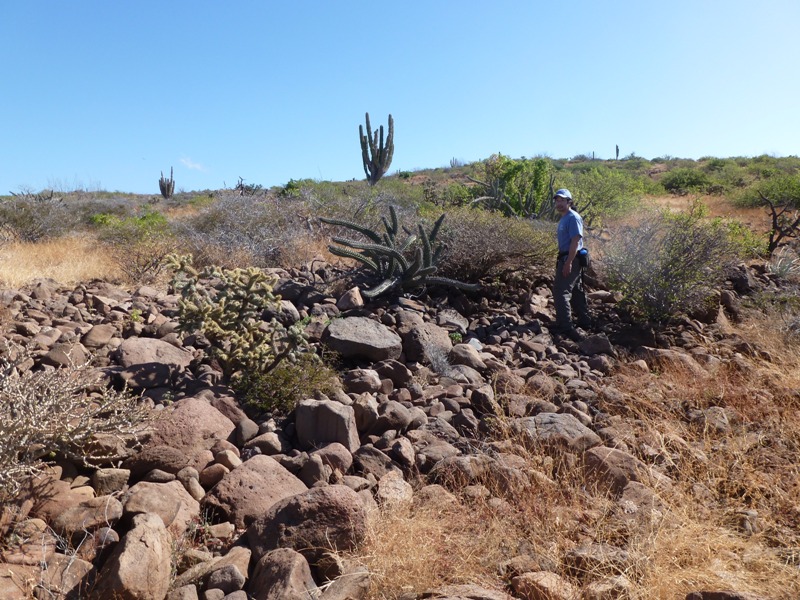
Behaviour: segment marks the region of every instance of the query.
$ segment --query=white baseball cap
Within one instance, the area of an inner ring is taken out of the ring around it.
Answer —
[[[562,189],[564,188],[557,190],[554,195],[554,197],[560,197],[572,200],[572,196],[569,190],[567,189]]]

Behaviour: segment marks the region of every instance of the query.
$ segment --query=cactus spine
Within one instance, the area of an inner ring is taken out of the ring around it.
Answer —
[[[363,127],[359,124],[359,131],[363,165],[367,179],[370,185],[375,185],[378,181],[387,171],[391,163],[394,149],[393,136],[393,119],[391,113],[388,118],[388,134],[384,140],[384,129],[382,125],[373,134],[368,113],[366,113],[366,136],[364,132]]]
[[[166,179],[161,171],[161,176],[159,182],[160,193],[164,199],[168,199],[172,197],[174,190],[175,183],[173,177],[173,170],[171,166],[170,173],[170,178]]]

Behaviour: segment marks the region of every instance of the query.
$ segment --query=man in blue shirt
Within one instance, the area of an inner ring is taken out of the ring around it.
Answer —
[[[556,324],[552,333],[564,335],[576,341],[584,336],[574,328],[572,321],[572,310],[576,312],[578,326],[585,328],[591,325],[585,293],[582,284],[582,255],[586,255],[583,245],[583,222],[581,217],[572,207],[572,196],[568,189],[559,189],[554,196],[556,210],[561,216],[557,230],[558,254],[553,293],[556,316]]]

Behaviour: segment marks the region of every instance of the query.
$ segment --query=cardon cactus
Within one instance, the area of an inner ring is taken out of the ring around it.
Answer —
[[[367,134],[364,134],[363,127],[359,124],[359,132],[363,165],[367,179],[370,185],[375,185],[387,171],[391,163],[394,151],[393,134],[393,119],[391,113],[388,118],[388,133],[384,143],[384,129],[382,125],[373,135],[370,124],[369,114],[366,112],[366,122]]]
[[[161,176],[159,182],[160,193],[164,199],[168,199],[172,197],[174,190],[175,183],[173,177],[173,170],[171,166],[170,173],[170,178],[166,179],[161,171]]]
[[[441,215],[434,224],[430,232],[426,232],[422,224],[417,224],[418,235],[404,230],[407,235],[401,242],[397,236],[400,230],[396,209],[391,205],[389,219],[381,217],[386,233],[380,234],[369,228],[344,220],[328,218],[320,218],[325,223],[345,227],[359,233],[370,241],[363,242],[339,237],[332,237],[333,244],[329,245],[330,252],[338,256],[354,259],[373,271],[379,282],[374,286],[362,292],[365,297],[373,298],[394,290],[408,290],[430,285],[445,285],[471,291],[479,290],[479,285],[466,283],[447,278],[434,276],[443,247],[435,240],[445,216]],[[413,251],[413,258],[408,256]]]

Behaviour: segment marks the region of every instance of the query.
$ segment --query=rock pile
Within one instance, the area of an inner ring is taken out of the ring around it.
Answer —
[[[356,600],[365,598],[371,575],[361,567],[341,561],[337,553],[357,547],[365,537],[368,515],[375,507],[410,502],[417,495],[453,497],[442,485],[477,486],[488,477],[521,487],[549,479],[545,473],[532,472],[500,443],[476,443],[491,416],[504,415],[519,438],[549,450],[585,470],[587,483],[617,498],[621,513],[659,511],[659,493],[672,485],[668,475],[636,458],[628,449],[626,431],[603,407],[619,400],[619,392],[604,380],[622,362],[646,371],[655,361],[675,361],[706,378],[724,361],[737,361],[737,349],[716,357],[692,341],[725,329],[722,311],[713,327],[689,320],[680,333],[683,347],[666,349],[640,344],[636,354],[621,355],[613,335],[624,336],[622,327],[590,335],[579,342],[554,339],[546,328],[550,318],[547,287],[536,288],[520,306],[472,302],[462,296],[429,306],[407,298],[366,308],[357,289],[330,298],[287,272],[277,270],[284,311],[296,317],[311,317],[307,330],[313,343],[333,348],[349,366],[342,374],[342,391],[301,401],[289,419],[259,418],[244,411],[205,354],[202,336],[180,337],[176,331],[177,297],[146,286],[131,293],[100,281],[66,290],[45,279],[25,290],[0,291],[8,339],[36,349],[34,368],[57,368],[92,358],[111,386],[126,385],[159,413],[142,448],[127,448],[122,458],[88,473],[68,461],[58,461],[27,487],[15,506],[17,546],[3,550],[0,567],[0,599],[65,597],[143,599],[279,599]],[[509,592],[455,585],[424,596],[441,599],[571,598],[571,585],[547,567],[520,562]],[[634,558],[617,547],[584,546],[564,558],[579,571],[594,562],[619,564],[621,573]],[[621,576],[595,583],[595,598],[623,598],[631,583]],[[176,562],[176,546],[199,535],[214,552],[185,549]],[[592,295],[596,308],[613,305],[614,297],[602,291]],[[696,415],[724,429],[728,414]],[[414,493],[409,481],[413,474],[429,484]]]

